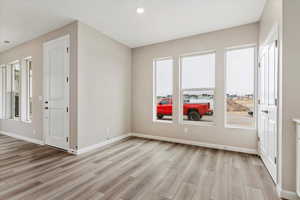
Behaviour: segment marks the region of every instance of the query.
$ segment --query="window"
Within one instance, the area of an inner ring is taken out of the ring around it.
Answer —
[[[173,112],[173,60],[168,58],[164,59],[159,59],[154,61],[154,108],[153,119],[156,120],[161,120],[170,121],[172,120]]]
[[[22,66],[19,61],[15,61],[7,65],[0,65],[0,119],[8,119],[21,120],[27,122],[31,122],[32,118],[32,104],[33,106],[32,99],[32,61],[31,57],[23,59]]]
[[[181,98],[181,104],[180,119],[185,122],[208,123],[213,123],[214,110],[215,82],[215,52],[210,53],[189,55],[181,57],[181,90],[180,94]]]
[[[225,96],[226,102],[226,114],[225,118],[226,120],[225,125],[230,127],[247,128],[255,128],[255,103],[254,99],[255,95],[254,91],[255,81],[255,47],[246,47],[248,48],[233,49],[226,51],[226,78],[225,82],[226,88],[226,92]]]
[[[5,97],[6,87],[5,89],[6,83],[6,66],[4,65],[0,65],[0,119],[4,119],[5,117]]]
[[[12,110],[11,117],[13,119],[20,119],[20,104],[21,80],[21,67],[19,63],[20,62],[17,62],[11,65],[12,69],[12,90],[11,94],[12,98],[11,99],[12,102],[11,103],[12,108],[10,109]]]
[[[24,98],[25,96],[24,103],[25,101],[24,109],[25,113],[24,114],[25,121],[30,122],[32,119],[32,60],[31,58],[27,58],[26,60],[25,58],[25,66],[24,70],[25,74],[24,79],[25,79],[24,86],[25,87],[24,90],[25,91]]]

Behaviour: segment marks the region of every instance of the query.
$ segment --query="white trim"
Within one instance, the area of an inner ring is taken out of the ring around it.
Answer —
[[[195,126],[210,127],[216,127],[216,123],[215,122],[203,121],[196,121],[182,120],[181,124],[184,125],[191,125]]]
[[[174,120],[173,118],[174,114],[174,76],[175,67],[174,62],[175,61],[173,57],[171,56],[168,57],[158,58],[153,59],[152,73],[153,73],[152,77],[153,85],[152,83],[153,88],[152,92],[153,92],[152,96],[153,100],[152,115],[152,121],[155,122],[159,121],[161,120],[157,119],[157,90],[156,92],[157,86],[157,73],[156,75],[157,69],[157,62],[161,61],[170,60],[172,61],[172,74],[171,72],[172,78],[172,99],[171,97],[172,103],[172,120],[169,121],[170,124],[172,124]]]
[[[297,192],[287,191],[289,190],[284,190],[279,186],[281,185],[277,185],[276,188],[277,193],[279,197],[284,199],[291,200],[300,200],[300,199],[296,193]]]
[[[194,52],[181,54],[179,57],[192,57],[204,55],[209,54],[214,54],[212,53],[216,54],[217,50],[215,49],[209,49],[211,50],[196,51]]]
[[[105,141],[103,141],[99,143],[83,148],[76,151],[77,150],[69,150],[69,152],[77,155],[88,152],[94,150],[98,148],[104,147],[110,144],[112,144],[119,141],[129,137],[132,135],[130,134],[123,134],[125,135],[118,136]]]
[[[300,119],[295,118],[295,119],[292,120],[295,122],[295,123],[300,125]]]
[[[178,117],[178,124],[185,125],[190,125],[209,126],[215,126],[216,124],[216,117],[215,119],[217,101],[216,100],[216,72],[217,74],[216,65],[216,59],[217,51],[215,50],[209,50],[205,51],[188,53],[180,55],[178,60],[179,74],[179,89],[178,98],[179,102],[178,107],[179,105],[178,112],[179,112]],[[184,101],[183,97],[184,91],[192,91],[196,88],[187,89],[183,89],[182,86],[182,71],[183,65],[182,63],[184,58],[201,56],[210,55],[213,54],[214,56],[214,88],[208,88],[209,90],[213,90],[213,96],[214,94],[213,101],[213,113],[214,111],[212,122],[193,122],[191,123],[184,120],[184,116],[183,111]]]
[[[226,47],[225,50],[226,51],[228,51],[235,50],[248,48],[255,47],[257,48],[258,44],[257,46],[257,43],[252,43],[248,44],[235,46]]]
[[[174,122],[171,120],[152,120],[153,123],[162,123],[165,124],[163,123],[167,124],[171,124]]]
[[[225,48],[224,59],[224,67],[225,65],[224,74],[224,127],[230,129],[254,130],[258,129],[257,119],[258,119],[257,113],[258,103],[257,105],[258,93],[258,45],[256,44],[249,44],[245,45],[237,46],[233,47],[229,47]],[[227,123],[227,74],[228,64],[227,66],[228,56],[228,52],[234,51],[237,50],[249,49],[251,48],[255,49],[254,50],[254,62],[253,71],[254,75],[253,86],[253,113],[254,113],[253,117],[255,121],[254,123],[254,127],[245,126],[233,125]]]
[[[262,47],[259,50],[259,58],[258,56],[259,60],[260,60],[262,52],[264,51],[265,47],[266,46],[276,40],[279,40],[279,26],[278,24],[274,24],[272,28],[264,42],[260,45]]]
[[[8,65],[12,65],[20,63],[20,60],[15,60],[13,61],[8,63]]]
[[[32,143],[38,144],[40,145],[44,145],[44,142],[41,140],[36,139],[27,137],[26,136],[22,136],[18,134],[14,133],[7,132],[3,131],[0,131],[0,135],[1,134],[11,137],[22,140]]]
[[[246,148],[237,147],[225,145],[216,144],[206,143],[195,141],[180,139],[165,137],[158,136],[148,135],[137,133],[131,133],[131,136],[149,139],[151,139],[169,142],[184,144],[191,145],[208,148],[224,150],[238,152],[244,153],[257,155],[258,153],[256,149],[252,149]]]

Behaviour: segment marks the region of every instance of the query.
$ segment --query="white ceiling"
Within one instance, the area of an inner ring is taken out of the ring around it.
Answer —
[[[29,40],[69,23],[74,20],[78,20],[90,25],[114,39],[123,43],[131,47],[136,47],[178,38],[240,25],[258,21],[261,15],[266,0],[0,0],[0,52],[11,47]],[[145,13],[141,15],[136,14],[136,9],[139,5],[145,8]],[[9,45],[2,43],[5,39],[13,42]]]

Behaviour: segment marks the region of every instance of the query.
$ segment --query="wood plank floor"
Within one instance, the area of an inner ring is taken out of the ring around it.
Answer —
[[[71,155],[46,146],[41,146],[29,143],[2,135],[0,135],[0,200],[12,199],[29,200],[47,200],[54,199],[61,200],[78,199],[83,200],[87,199],[92,200],[193,200],[278,200],[273,182],[259,158],[251,155],[164,142],[134,138],[122,141],[107,148],[98,150],[77,156]]]

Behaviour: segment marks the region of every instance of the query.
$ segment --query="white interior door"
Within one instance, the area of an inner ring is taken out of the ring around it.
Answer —
[[[259,93],[258,116],[258,132],[260,141],[259,144],[261,157],[270,173],[274,181],[276,182],[277,174],[277,121],[278,83],[278,53],[277,42],[275,39],[274,41],[265,46],[260,58],[259,77]]]
[[[69,147],[69,85],[68,81],[69,73],[69,35],[44,43],[44,129],[45,143],[52,146],[67,150]]]

